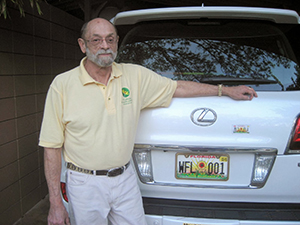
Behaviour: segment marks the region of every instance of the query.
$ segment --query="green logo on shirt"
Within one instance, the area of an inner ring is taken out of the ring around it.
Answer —
[[[128,88],[122,88],[122,93],[123,97],[127,98],[130,94],[130,92]]]
[[[132,98],[128,96],[130,96],[130,90],[127,88],[123,87],[122,89],[122,93],[123,97],[122,102],[123,105],[128,105],[132,104]]]

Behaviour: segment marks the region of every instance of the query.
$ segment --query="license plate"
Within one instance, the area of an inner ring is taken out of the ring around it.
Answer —
[[[223,154],[215,153],[217,154],[185,153],[176,153],[176,162],[175,175],[177,179],[183,179],[206,180],[210,180],[227,181],[229,177],[229,154]]]

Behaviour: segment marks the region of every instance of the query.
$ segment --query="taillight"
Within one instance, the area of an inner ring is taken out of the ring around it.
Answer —
[[[66,192],[66,183],[61,182],[61,192],[63,199],[67,202],[68,202],[68,198]]]
[[[151,158],[151,151],[145,148],[137,149],[136,147],[133,153],[133,158],[137,171],[137,173],[140,179],[143,183],[152,183],[153,181],[152,167]]]
[[[292,154],[295,153],[293,154],[297,153],[300,153],[300,117],[299,117],[296,122],[290,143],[289,150],[288,148],[288,153]]]

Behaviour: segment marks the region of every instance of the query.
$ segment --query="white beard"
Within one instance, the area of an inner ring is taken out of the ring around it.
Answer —
[[[113,51],[109,49],[110,50],[100,50],[95,54],[91,53],[89,49],[87,47],[86,50],[86,55],[89,60],[93,62],[100,67],[107,67],[111,66],[115,59],[117,55],[117,52],[113,52]],[[103,54],[105,53],[110,53],[111,55],[112,56],[102,57],[98,57],[98,55]]]

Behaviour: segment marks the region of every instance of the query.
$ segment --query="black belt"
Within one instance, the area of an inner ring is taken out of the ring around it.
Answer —
[[[129,162],[124,166],[116,168],[113,168],[109,170],[93,170],[85,169],[78,167],[75,165],[69,162],[67,164],[67,168],[75,171],[92,175],[105,175],[109,177],[114,177],[122,174],[129,166],[130,162]]]

